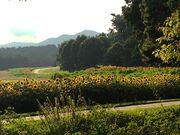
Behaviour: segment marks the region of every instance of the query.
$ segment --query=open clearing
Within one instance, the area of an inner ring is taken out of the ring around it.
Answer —
[[[16,77],[10,74],[9,71],[5,70],[1,70],[3,71],[0,71],[0,80],[14,80],[23,79],[19,77]]]
[[[52,75],[59,72],[59,67],[23,67],[21,68],[13,68],[8,70],[11,75],[17,77],[25,78],[34,79],[50,79]]]

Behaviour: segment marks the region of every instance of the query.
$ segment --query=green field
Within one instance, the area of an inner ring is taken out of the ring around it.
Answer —
[[[19,68],[9,69],[9,72],[13,75],[18,77],[33,78],[44,78],[48,79],[53,78],[60,76],[77,76],[84,75],[82,76],[91,75],[116,75],[132,77],[140,77],[156,75],[169,74],[180,74],[180,68],[176,67],[166,67],[162,68],[150,67],[125,67],[107,66],[100,66],[96,68],[89,68],[89,69],[72,72],[64,71],[59,69],[61,68],[57,67],[53,67],[35,68]],[[39,72],[38,73],[34,73],[35,70],[39,70]]]
[[[40,67],[42,68],[38,67],[40,68],[36,67],[36,68],[31,67],[28,67],[24,68],[15,68],[9,69],[10,74],[17,77],[29,78],[34,79],[50,79],[53,75],[57,73],[61,74],[65,74],[68,73],[66,74],[70,73],[66,71],[61,71],[60,72],[59,67]],[[38,71],[37,73],[35,72]]]

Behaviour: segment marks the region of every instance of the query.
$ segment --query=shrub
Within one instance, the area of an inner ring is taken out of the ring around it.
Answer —
[[[83,134],[88,134],[109,135],[119,134],[124,135],[168,135],[174,133],[180,133],[180,132],[179,128],[180,124],[178,123],[180,114],[178,109],[165,109],[165,110],[161,108],[161,109],[157,110],[147,111],[141,111],[137,113],[133,113],[113,112],[109,112],[102,109],[102,110],[95,111],[86,118],[88,122],[85,123],[87,123],[86,128],[80,131]]]

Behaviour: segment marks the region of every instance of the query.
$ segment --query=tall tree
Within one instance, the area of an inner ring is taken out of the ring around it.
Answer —
[[[71,46],[70,50],[71,62],[72,62],[71,69],[73,70],[77,70],[81,67],[80,66],[78,59],[78,53],[80,46],[80,45],[83,41],[87,39],[87,37],[83,35],[82,36],[78,36]]]
[[[111,19],[112,23],[112,28],[110,28],[109,39],[110,37],[111,42],[115,43],[116,42],[123,42],[127,40],[132,34],[132,30],[130,26],[127,24],[125,18],[124,20],[124,16],[117,14],[119,15],[111,14],[113,17],[112,21]]]
[[[116,56],[118,55],[115,52],[114,54],[115,56],[111,56],[113,55],[113,53],[110,53],[116,48],[122,47],[117,59],[121,59],[121,62],[115,63],[114,61],[114,65],[119,65],[121,64],[123,66],[130,66],[139,65],[142,63],[141,60],[140,53],[138,49],[138,43],[136,39],[132,30],[133,29],[130,24],[128,24],[123,15],[118,15],[112,14],[113,17],[112,22],[112,28],[110,29],[109,38],[112,44],[113,45],[109,48],[105,58],[106,60],[106,62],[111,60],[109,59]]]
[[[59,48],[59,52],[57,60],[59,61],[61,69],[62,67],[62,69],[71,70],[69,71],[73,70],[74,64],[74,62],[71,55],[72,55],[71,53],[71,49],[73,45],[74,41],[75,40],[69,40],[69,41],[62,43],[60,47]]]
[[[108,49],[105,55],[105,64],[110,65],[122,66],[123,64],[124,51],[123,44],[122,46],[119,42],[115,42],[117,43],[112,44]]]
[[[159,26],[161,26],[165,20],[167,16],[170,16],[171,12],[176,8],[178,7],[179,3],[179,1],[175,0],[125,0],[127,4],[127,5],[122,8],[123,10],[123,14],[128,23],[131,24],[135,34],[135,36],[139,43],[139,47],[143,57],[144,62],[148,63],[159,62],[159,60],[155,58],[153,54],[152,53],[157,47],[156,39],[162,35],[162,34],[163,33],[158,31]]]
[[[100,34],[99,36],[93,37],[79,36],[74,40],[70,40],[61,44],[59,48],[59,52],[57,60],[59,61],[61,68],[71,71],[83,69],[98,65],[98,64],[102,64],[104,54],[109,45],[109,41],[106,35],[107,34]]]
[[[102,62],[105,51],[105,47],[101,39],[94,37],[90,37],[92,38],[88,38],[81,43],[78,54],[78,60],[81,67],[79,68],[82,69],[83,69],[98,65],[99,64]]]

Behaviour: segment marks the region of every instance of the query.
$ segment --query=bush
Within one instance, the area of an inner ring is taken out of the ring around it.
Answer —
[[[91,115],[90,113],[86,119],[86,126],[84,126],[83,130],[79,131],[83,134],[93,134],[104,135],[108,134],[112,135],[116,134],[127,135],[167,135],[174,133],[180,133],[178,119],[180,115],[180,113],[178,109],[165,109],[165,110],[161,108],[161,109],[157,110],[147,111],[141,111],[137,113],[133,113],[113,112],[109,112],[102,109],[103,110],[94,110]],[[77,126],[80,127],[80,125]]]

